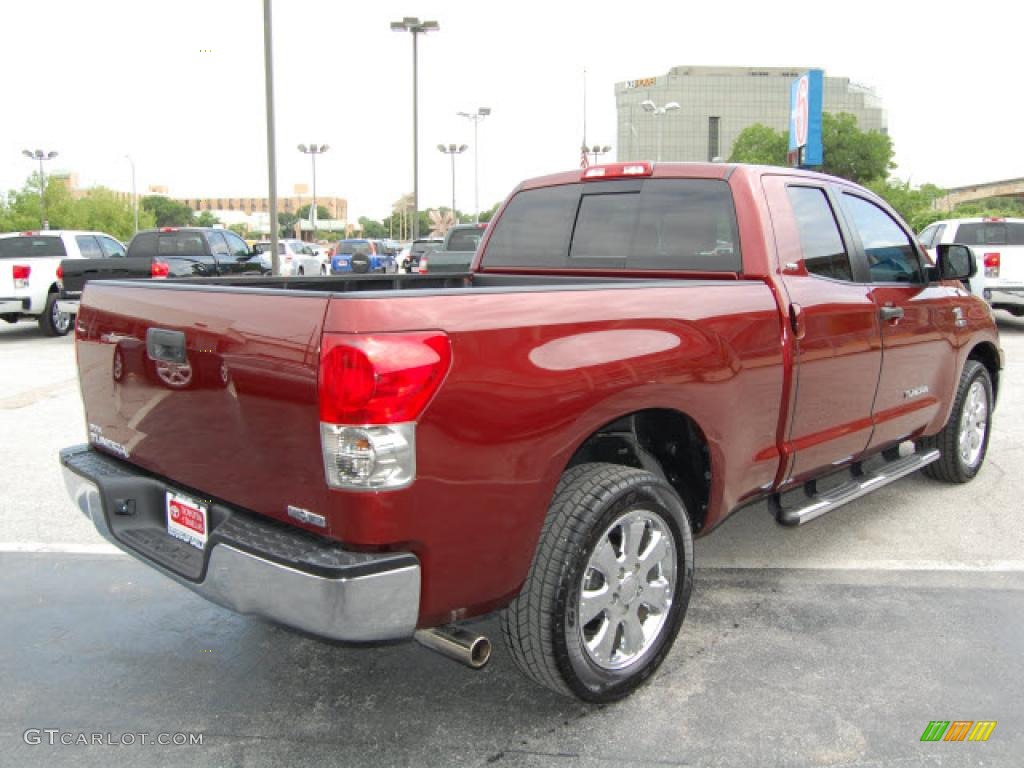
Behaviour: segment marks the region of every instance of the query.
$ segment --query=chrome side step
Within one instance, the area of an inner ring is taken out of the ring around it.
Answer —
[[[778,523],[785,526],[796,526],[804,524],[862,496],[914,472],[935,461],[941,456],[939,450],[932,450],[926,453],[915,453],[902,457],[895,455],[891,458],[888,450],[884,455],[887,460],[879,466],[869,469],[864,468],[868,462],[854,464],[848,469],[849,479],[826,491],[818,492],[817,487],[819,481],[813,480],[804,484],[801,498],[794,505],[784,505],[783,497],[793,497],[801,493],[799,489],[771,496],[769,503]]]

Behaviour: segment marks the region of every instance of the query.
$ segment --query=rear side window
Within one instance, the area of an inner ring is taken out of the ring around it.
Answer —
[[[485,255],[486,266],[566,268],[616,268],[654,270],[740,271],[741,263],[734,206],[728,185],[723,181],[690,179],[652,179],[625,187],[621,185],[582,184],[523,191],[512,200],[496,224]]]
[[[90,259],[96,259],[103,258],[104,255],[95,237],[81,235],[76,237],[76,242],[83,257]]]
[[[834,213],[823,189],[810,187],[790,186],[787,191],[798,227],[805,268],[812,274],[839,280],[853,282],[853,277],[849,256],[842,240]]]
[[[960,224],[953,241],[960,244],[973,245],[1024,245],[1024,222],[975,222]]]
[[[39,257],[63,257],[67,255],[65,247],[61,238],[56,236],[16,236],[8,238],[0,238],[0,258],[17,258],[21,259]]]

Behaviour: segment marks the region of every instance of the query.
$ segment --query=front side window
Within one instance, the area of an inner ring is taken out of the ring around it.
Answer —
[[[243,240],[235,234],[226,230],[222,235],[226,238],[230,254],[237,259],[241,259],[247,257],[249,253],[249,249],[244,240]]]
[[[76,237],[76,242],[83,257],[93,259],[103,258],[104,255],[95,237],[80,235]]]
[[[850,260],[831,206],[823,189],[811,187],[789,186],[787,192],[798,227],[805,268],[812,274],[844,281],[852,281],[853,277]]]
[[[113,239],[108,237],[100,236],[98,239],[106,257],[125,257],[125,249],[120,243]]]
[[[843,207],[859,235],[867,257],[872,282],[891,282],[902,283],[923,282],[923,277],[917,248],[910,238],[889,214],[875,204],[857,196],[843,192],[842,197]]]
[[[229,252],[227,244],[224,239],[223,235],[219,232],[210,232],[208,235],[208,241],[210,245],[211,252],[216,256],[227,256]]]

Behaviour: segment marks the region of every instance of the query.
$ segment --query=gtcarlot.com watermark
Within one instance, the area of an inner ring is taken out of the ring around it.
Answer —
[[[79,732],[50,728],[31,728],[24,731],[23,740],[27,745],[76,746],[203,746],[204,734],[180,732],[170,733],[132,732],[117,733],[111,732]]]

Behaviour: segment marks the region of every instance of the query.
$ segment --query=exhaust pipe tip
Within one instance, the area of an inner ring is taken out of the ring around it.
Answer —
[[[486,636],[476,634],[460,627],[449,625],[422,630],[417,630],[414,634],[414,639],[425,647],[440,653],[473,669],[482,669],[491,658],[492,644]]]

